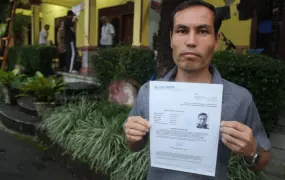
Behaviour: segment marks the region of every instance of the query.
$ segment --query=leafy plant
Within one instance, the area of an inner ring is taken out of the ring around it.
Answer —
[[[21,93],[20,96],[27,96],[31,95],[35,97],[38,103],[39,102],[51,102],[55,101],[55,99],[56,95],[60,93],[64,90],[65,86],[65,84],[63,80],[63,78],[57,78],[54,76],[47,77],[47,78],[43,76],[43,74],[39,72],[37,72],[34,77],[29,77],[20,89]]]
[[[20,70],[21,69],[17,68],[12,71],[0,71],[0,83],[1,83],[6,86],[6,87],[10,89],[11,88],[19,88],[25,77],[23,74],[20,74]]]
[[[6,32],[7,26],[6,24],[0,24],[0,37],[3,37],[4,36]]]
[[[122,46],[118,47],[98,50],[98,53],[92,57],[92,62],[95,69],[96,76],[100,81],[103,88],[106,88],[109,83],[113,80],[124,79],[132,79],[136,81],[140,84],[142,84],[148,81],[155,70],[155,66],[156,62],[154,57],[154,53],[151,49],[135,48],[127,46]]]
[[[111,175],[112,180],[120,179],[137,180],[145,180],[147,176],[147,171],[149,167],[150,161],[150,157],[149,146],[148,146],[139,152],[131,152],[127,150],[125,150],[124,158],[122,162]],[[136,172],[135,174],[133,173]]]
[[[88,101],[84,98],[81,102],[69,104],[62,106],[49,115],[44,117],[43,123],[41,127],[47,130],[49,136],[53,141],[61,146],[75,158],[89,163],[90,167],[95,170],[107,173],[114,171],[117,166],[118,166],[125,155],[121,153],[126,150],[122,126],[123,122],[127,117],[130,108],[113,104],[109,104],[105,102],[96,103]],[[113,111],[113,114],[108,113]]]
[[[257,178],[256,174],[252,171],[251,171],[245,166],[241,157],[236,155],[232,155],[230,160],[229,163],[228,172],[228,176],[229,180],[257,180]]]
[[[283,109],[284,105],[285,81],[285,64],[283,61],[271,58],[267,56],[255,54],[237,54],[230,52],[223,51],[215,54],[213,61],[214,66],[216,66],[223,77],[224,78],[244,87],[248,89],[252,94],[255,102],[260,114],[261,119],[268,133],[271,129],[276,125],[279,118],[279,114]]]
[[[17,68],[12,71],[0,71],[0,79],[1,89],[1,93],[3,97],[1,100],[5,100],[3,101],[7,104],[16,104],[17,99],[19,92],[19,90],[25,81],[26,77],[26,76],[20,73],[20,69],[18,68]]]

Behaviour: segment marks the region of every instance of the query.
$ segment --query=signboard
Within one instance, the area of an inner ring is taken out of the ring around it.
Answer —
[[[74,12],[76,16],[79,16],[82,9],[83,11],[84,7],[84,3],[80,3],[82,4],[79,4],[75,6],[72,7],[72,11]]]

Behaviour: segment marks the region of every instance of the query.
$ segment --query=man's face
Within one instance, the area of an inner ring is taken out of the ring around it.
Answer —
[[[102,17],[101,20],[101,21],[104,25],[107,21],[106,17]]]
[[[47,31],[51,28],[48,26],[45,27],[46,31]]]
[[[200,6],[194,6],[181,11],[177,12],[174,18],[174,26],[173,30],[171,34],[171,45],[173,52],[173,58],[175,63],[178,67],[180,69],[187,72],[190,72],[202,70],[208,67],[211,61],[213,55],[218,45],[219,36],[215,37],[214,24],[214,13],[206,7]]]
[[[205,115],[201,115],[197,118],[199,119],[199,124],[206,124],[207,120],[207,116]]]

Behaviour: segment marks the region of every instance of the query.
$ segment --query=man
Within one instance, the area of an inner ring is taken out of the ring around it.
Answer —
[[[206,113],[201,113],[198,115],[198,119],[199,121],[196,127],[200,129],[210,129],[208,128],[207,119],[208,117]]]
[[[214,179],[223,180],[227,180],[227,169],[231,151],[244,158],[244,163],[253,170],[261,170],[268,164],[270,157],[268,150],[272,148],[261,122],[257,109],[250,93],[245,89],[222,78],[217,69],[210,65],[213,54],[218,47],[219,37],[218,31],[220,27],[219,21],[215,21],[215,7],[208,3],[198,0],[189,0],[178,6],[174,11],[172,17],[172,23],[173,27],[170,33],[171,45],[173,52],[173,58],[176,65],[162,80],[167,81],[203,83],[223,84],[223,96],[221,128],[221,134],[219,142],[216,172],[216,177],[212,177],[152,167],[149,168],[147,179],[150,180],[210,180]],[[149,83],[145,83],[140,90],[135,104],[124,126],[126,137],[127,145],[131,150],[136,151],[143,149],[147,142],[151,126],[148,121],[149,117]]]
[[[65,33],[64,26],[64,22],[65,21],[61,22],[61,25],[59,29],[58,28],[57,37],[58,52],[59,54],[59,69],[62,70],[64,69],[65,63]]]
[[[72,72],[74,69],[74,64],[76,59],[77,53],[76,45],[75,24],[76,18],[74,13],[70,10],[69,10],[67,14],[67,16],[64,23],[65,39],[66,57],[66,72]]]
[[[50,26],[49,25],[45,25],[44,27],[45,28],[41,30],[39,40],[39,44],[46,44],[47,46],[48,42],[48,33]]]
[[[103,16],[102,18],[101,16],[101,21],[103,24],[103,25],[101,29],[101,36],[100,43],[101,47],[105,48],[108,47],[112,47],[113,43],[113,39],[115,35],[115,31],[113,26],[109,21],[107,17]]]

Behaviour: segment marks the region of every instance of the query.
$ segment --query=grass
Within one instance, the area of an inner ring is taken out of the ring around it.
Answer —
[[[91,169],[105,173],[110,175],[111,180],[125,179],[130,180],[142,180],[146,179],[147,171],[149,164],[149,149],[148,147],[139,152],[133,153],[128,150],[125,144],[124,134],[122,126],[123,123],[128,116],[129,108],[103,102],[91,102],[84,98],[80,102],[68,104],[58,108],[52,113],[45,116],[41,127],[45,129],[52,141],[60,146],[75,159],[78,159],[89,164]],[[232,157],[229,163],[229,170],[228,172],[229,180],[256,180],[255,174],[245,167],[238,156],[232,156]]]
[[[236,155],[233,155],[230,160],[229,163],[228,172],[228,176],[229,180],[257,180],[256,174],[252,171],[249,170],[244,164],[242,158]]]

